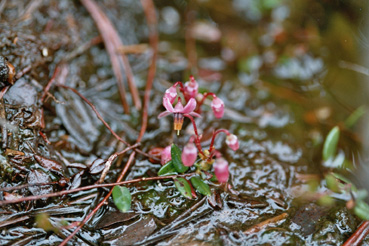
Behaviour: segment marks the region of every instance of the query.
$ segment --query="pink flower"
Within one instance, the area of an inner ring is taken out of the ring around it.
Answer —
[[[218,97],[214,96],[211,105],[213,112],[216,118],[222,118],[224,114],[224,102],[220,99]]]
[[[173,103],[177,97],[177,91],[175,86],[171,86],[170,88],[165,91],[165,93],[164,98],[168,98],[171,103]]]
[[[163,151],[161,153],[161,164],[163,165],[165,164],[171,160],[171,145],[170,145],[166,147],[165,147]]]
[[[239,148],[239,144],[237,136],[233,134],[229,134],[226,139],[226,144],[234,151],[235,151]]]
[[[194,112],[193,112],[196,107],[196,100],[192,98],[189,100],[187,104],[183,108],[183,106],[180,100],[179,100],[174,108],[173,107],[168,97],[164,97],[163,100],[163,105],[166,109],[167,110],[159,114],[158,118],[161,118],[171,114],[173,114],[174,118],[174,130],[178,131],[182,129],[183,121],[184,118],[183,115],[186,114],[197,117],[201,117],[200,115]]]
[[[188,143],[184,148],[181,157],[182,161],[184,165],[189,167],[193,165],[197,158],[198,151],[194,143]]]
[[[198,92],[198,84],[192,75],[191,77],[190,75],[190,81],[186,82],[184,86],[184,90],[185,94],[189,96],[191,98],[195,98],[197,96]]]
[[[214,165],[214,169],[215,175],[220,183],[225,183],[227,182],[229,177],[228,162],[223,158],[217,158],[215,161]]]

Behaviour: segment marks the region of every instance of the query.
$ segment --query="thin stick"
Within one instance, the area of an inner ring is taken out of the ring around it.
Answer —
[[[75,89],[64,85],[61,85],[57,84],[56,86],[71,90],[73,92],[76,94],[90,106],[95,113],[96,115],[106,127],[113,135],[116,138],[120,141],[127,145],[127,146],[131,146],[129,143],[124,140],[116,133],[114,131],[102,117],[100,113],[99,113],[94,105],[85,97]],[[160,159],[159,159],[154,156],[148,154],[139,149],[135,149],[135,153],[136,152],[147,157],[155,160],[160,161]]]
[[[10,191],[17,190],[33,186],[44,186],[57,184],[60,182],[54,181],[56,182],[42,183],[29,183],[17,186],[10,187],[6,187],[0,188],[0,192],[5,191]]]
[[[158,35],[156,25],[157,27],[157,22],[154,3],[153,5],[152,0],[140,0],[143,7],[146,17],[149,29],[149,35],[150,45],[152,49],[153,53],[152,58],[147,77],[144,99],[143,113],[142,120],[141,129],[138,137],[137,142],[141,141],[142,138],[145,132],[147,127],[148,115],[148,110],[150,99],[150,94],[152,86],[156,71],[156,63],[158,48]]]
[[[116,134],[114,131],[102,117],[100,113],[99,113],[94,105],[85,97],[79,92],[75,89],[67,86],[58,84],[57,86],[60,87],[70,90],[76,94],[84,100],[92,109],[95,113],[96,115],[105,126],[114,136],[116,138],[120,141],[129,146],[131,145]]]
[[[169,179],[173,179],[179,177],[187,177],[192,176],[197,174],[193,173],[187,173],[187,174],[165,176],[161,176],[135,179],[124,181],[118,181],[114,183],[104,184],[97,184],[81,187],[75,189],[67,190],[62,191],[53,193],[45,194],[37,196],[29,196],[10,200],[6,200],[0,201],[0,206],[5,206],[3,205],[19,203],[26,201],[30,201],[53,197],[61,196],[77,192],[82,191],[98,188],[108,187],[112,187],[118,185],[125,185],[139,182],[156,180]],[[130,159],[132,155],[133,154],[131,154]],[[136,152],[131,152],[134,153]]]
[[[60,70],[60,68],[58,65],[55,69],[52,77],[44,88],[43,91],[42,98],[41,96],[41,101],[43,104],[45,100],[48,93],[50,89],[52,84],[54,83],[55,79],[57,76]]]
[[[258,232],[263,229],[269,226],[273,226],[283,220],[288,217],[288,215],[287,213],[283,213],[279,215],[261,222],[261,223],[255,225],[243,232],[246,234],[246,235]]]
[[[350,237],[342,246],[359,246],[361,243],[369,233],[369,221],[364,221],[359,227]]]
[[[100,178],[98,182],[99,183],[103,183],[107,174],[110,169],[112,162],[119,156],[134,148],[138,147],[141,144],[137,143],[136,144],[126,148],[123,151],[115,153],[109,157],[108,161],[105,164],[105,166]]]

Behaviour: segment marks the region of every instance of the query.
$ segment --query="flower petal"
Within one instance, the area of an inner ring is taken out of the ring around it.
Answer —
[[[191,98],[183,109],[181,113],[186,114],[192,113],[194,109],[195,109],[197,104],[195,99],[193,98]]]
[[[170,99],[166,97],[164,97],[163,100],[163,105],[166,109],[168,111],[173,113],[174,111],[174,109],[171,102],[170,103]]]
[[[161,118],[169,115],[173,113],[172,112],[166,111],[163,112],[158,115],[158,118]]]

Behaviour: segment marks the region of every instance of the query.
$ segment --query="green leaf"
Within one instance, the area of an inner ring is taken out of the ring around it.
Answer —
[[[121,186],[114,186],[112,194],[114,203],[119,210],[123,212],[125,212],[129,210],[131,206],[131,194],[127,187]]]
[[[203,195],[209,196],[211,195],[211,191],[209,185],[203,181],[200,177],[196,176],[190,179],[192,184],[198,192],[199,192]]]
[[[363,201],[357,201],[355,206],[354,209],[355,214],[360,218],[364,220],[369,220],[369,205]]]
[[[336,150],[339,138],[340,131],[338,126],[335,126],[329,133],[326,138],[323,149],[323,160],[326,161],[333,157],[333,156],[336,152]]]
[[[334,192],[338,192],[340,191],[339,189],[338,182],[336,178],[336,177],[331,174],[329,174],[325,176],[325,180],[328,188],[329,189]]]
[[[345,120],[344,124],[349,128],[351,127],[365,114],[366,110],[364,105],[363,105],[359,107]]]
[[[189,168],[189,167],[183,165],[181,158],[181,151],[178,146],[177,146],[174,144],[172,144],[171,151],[172,162],[174,167],[178,173],[182,173],[186,172]]]
[[[172,161],[167,162],[164,166],[162,166],[158,172],[158,176],[166,176],[178,174],[176,171],[176,170],[173,165]]]
[[[190,185],[186,179],[182,178],[177,178],[173,180],[177,189],[183,196],[189,199],[193,199],[192,198],[191,188]]]

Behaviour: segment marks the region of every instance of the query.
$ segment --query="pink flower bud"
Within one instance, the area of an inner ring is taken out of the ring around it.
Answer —
[[[233,134],[231,134],[227,136],[226,140],[226,144],[234,151],[235,151],[239,148],[239,144],[237,136]]]
[[[165,93],[164,98],[168,98],[171,104],[172,103],[175,101],[175,100],[177,96],[177,92],[176,87],[172,86],[170,88],[165,91]]]
[[[198,84],[192,75],[191,77],[190,75],[190,81],[186,82],[184,86],[185,94],[189,96],[191,98],[195,98],[197,96],[198,92]]]
[[[227,182],[229,177],[228,162],[223,158],[217,158],[215,161],[214,165],[214,169],[215,175],[220,183],[225,183]]]
[[[165,148],[164,149],[161,153],[161,164],[163,165],[170,161],[171,159],[171,145],[170,145]]]
[[[198,152],[196,147],[195,144],[191,143],[188,143],[184,148],[181,157],[182,161],[184,165],[189,167],[193,165],[197,158],[197,156]]]
[[[224,114],[224,104],[222,100],[217,97],[214,97],[212,102],[211,105],[213,112],[216,118],[222,118]]]

